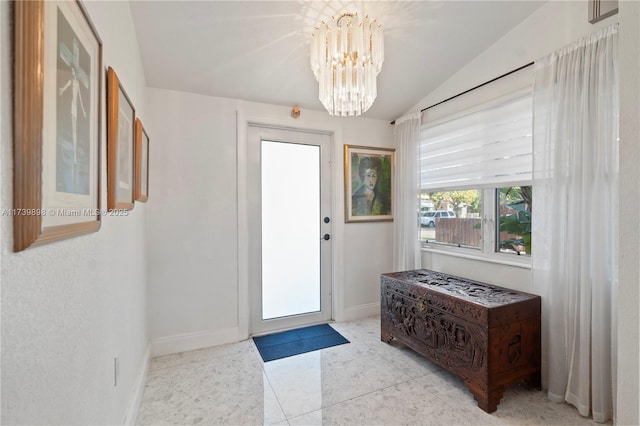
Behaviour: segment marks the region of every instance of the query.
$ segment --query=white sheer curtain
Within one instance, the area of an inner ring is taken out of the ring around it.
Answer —
[[[418,239],[418,193],[417,166],[419,159],[418,152],[421,119],[420,112],[397,118],[394,129],[394,137],[396,149],[396,170],[394,186],[395,197],[394,202],[394,232],[393,265],[395,271],[419,269],[421,263]]]
[[[583,416],[593,415],[594,421],[603,422],[613,417],[615,378],[615,300],[617,296],[618,186],[618,73],[617,26],[612,26],[537,61],[535,65],[534,122],[533,280],[534,290],[543,297],[543,383],[551,400],[571,402]]]

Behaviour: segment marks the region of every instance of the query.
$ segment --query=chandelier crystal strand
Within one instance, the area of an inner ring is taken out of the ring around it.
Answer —
[[[311,52],[310,64],[315,77],[319,84],[319,99],[330,115],[355,116],[362,114],[370,108],[377,96],[376,79],[381,70],[384,59],[383,30],[376,20],[372,20],[367,16],[362,19],[357,14],[343,14],[337,19],[333,18],[328,24],[323,22],[313,33],[310,52]]]

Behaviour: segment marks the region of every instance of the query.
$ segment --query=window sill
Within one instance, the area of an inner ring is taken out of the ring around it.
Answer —
[[[469,249],[454,247],[451,248],[439,247],[432,245],[421,246],[421,251],[424,252],[433,253],[447,256],[456,257],[490,263],[503,265],[525,269],[531,269],[531,258],[526,256],[521,256],[506,254],[495,254],[487,255],[475,249]],[[511,257],[509,256],[522,257],[522,260],[503,259],[503,257]]]

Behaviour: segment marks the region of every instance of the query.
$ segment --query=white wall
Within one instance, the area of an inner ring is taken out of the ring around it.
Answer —
[[[148,89],[148,100],[151,127],[155,130],[150,142],[150,179],[148,251],[149,263],[149,286],[148,291],[150,336],[154,343],[153,353],[158,354],[212,345],[236,340],[238,333],[238,292],[236,170],[236,101],[158,89]],[[185,346],[176,346],[176,340],[182,340]]]
[[[478,85],[535,60],[598,29],[609,25],[617,21],[619,15],[614,15],[595,24],[588,23],[587,18],[588,9],[585,1],[570,1],[552,0],[545,4],[452,76],[444,83],[430,93],[409,111],[420,110]]]
[[[0,218],[2,239],[0,256],[2,292],[1,310],[2,326],[2,424],[121,424],[135,409],[135,392],[139,389],[147,358],[146,303],[145,206],[138,203],[128,217],[103,217],[101,229],[96,233],[13,253],[13,223],[10,217]],[[145,82],[128,3],[124,2],[84,2],[103,41],[103,65],[114,67],[142,119],[146,119]],[[2,175],[1,208],[12,208],[12,140],[10,32],[12,28],[11,3],[3,0],[0,4],[1,49],[0,54],[0,119],[2,124],[0,160]],[[101,179],[102,207],[106,206],[106,149],[105,94],[102,90],[102,175]],[[120,383],[115,388],[113,358],[120,356]]]
[[[11,116],[4,111],[7,103],[7,94],[11,92],[11,79],[4,76],[11,75],[10,67],[10,63],[4,60],[10,53],[10,46],[9,41],[11,32],[13,29],[11,25],[6,25],[9,19],[10,8],[6,6],[4,0],[0,6],[0,41],[0,200],[1,198],[2,174],[4,169],[2,164],[4,156],[3,155],[2,141],[9,140],[12,136],[12,125],[4,122],[10,120]],[[0,292],[2,288],[2,255],[0,250]],[[0,242],[4,236],[0,222]],[[2,299],[0,294],[0,304]],[[1,397],[1,389],[0,391],[0,399]]]
[[[344,185],[343,174],[344,164],[342,152],[342,144],[395,148],[393,138],[393,130],[388,121],[361,119],[351,119],[345,122],[342,143],[337,140],[335,176],[340,185],[336,190],[338,199],[336,220],[345,228],[342,237],[344,242],[342,255],[336,261],[343,263],[344,273],[341,284],[344,289],[344,316],[343,320],[357,319],[374,313],[379,314],[380,290],[380,273],[393,272],[393,223],[389,222],[343,224],[344,202]]]
[[[496,285],[520,291],[531,292],[531,271],[530,266],[520,265],[520,266],[491,262],[480,258],[464,257],[457,256],[441,251],[429,251],[423,250],[422,257],[422,267],[428,269]],[[503,256],[508,259],[510,256]]]
[[[638,313],[640,272],[640,228],[637,217],[640,205],[640,193],[637,183],[640,179],[640,172],[638,168],[640,131],[638,125],[640,90],[638,78],[640,71],[639,33],[640,3],[633,1],[621,1],[620,13],[593,25],[587,22],[587,2],[569,1],[550,1],[418,103],[411,111],[424,108],[541,57],[594,31],[620,20],[620,67],[621,101],[620,156],[621,160],[620,191],[621,195],[620,216],[620,273],[618,319],[618,372],[616,422],[620,424],[640,424],[639,368],[640,360],[640,322]],[[494,276],[493,280],[510,281],[514,276],[522,285],[528,280],[530,289],[530,275],[528,270],[515,270],[509,266],[480,264],[476,261],[463,259],[447,259],[439,254],[423,252],[423,265],[435,265],[446,272],[457,271],[464,276]],[[507,287],[525,289],[505,283]]]
[[[303,111],[298,121],[290,117],[291,107],[246,102],[158,89],[148,89],[148,101],[154,134],[151,151],[150,212],[148,242],[149,270],[149,319],[154,354],[168,353],[234,341],[247,337],[248,319],[246,269],[242,228],[238,228],[238,187],[236,163],[237,157],[237,113],[240,120],[258,117],[264,122],[309,129],[326,130],[334,133],[332,156],[334,228],[333,243],[337,309],[333,316],[340,320],[377,313],[379,307],[379,274],[391,270],[392,223],[370,223],[344,224],[343,173],[343,144],[389,147],[393,145],[392,128],[387,121],[358,118],[333,118],[323,111]]]
[[[637,215],[640,210],[640,169],[638,165],[640,161],[640,126],[638,118],[640,114],[640,19],[640,2],[623,1],[620,5],[620,52],[620,186],[620,237],[618,324],[617,334],[618,344],[618,373],[616,417],[617,423],[623,425],[636,425],[640,424],[640,251],[640,222]]]

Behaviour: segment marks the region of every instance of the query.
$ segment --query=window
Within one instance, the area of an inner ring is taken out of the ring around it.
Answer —
[[[480,221],[481,223],[480,208],[481,191],[477,190],[464,190],[462,191],[435,191],[421,193],[422,197],[431,201],[439,210],[422,213],[420,219],[420,239],[426,242],[432,242],[470,248],[480,248],[481,236]]]
[[[532,109],[532,93],[528,90],[423,126],[421,133],[419,171],[420,190],[419,195],[419,205],[432,207],[420,210],[420,240],[426,244],[477,250],[487,253],[531,254],[531,237]]]
[[[498,225],[497,230],[498,231],[496,251],[520,254],[531,254],[531,218],[532,196],[532,186],[514,186],[510,187],[504,187],[497,190],[498,203],[497,208]]]

